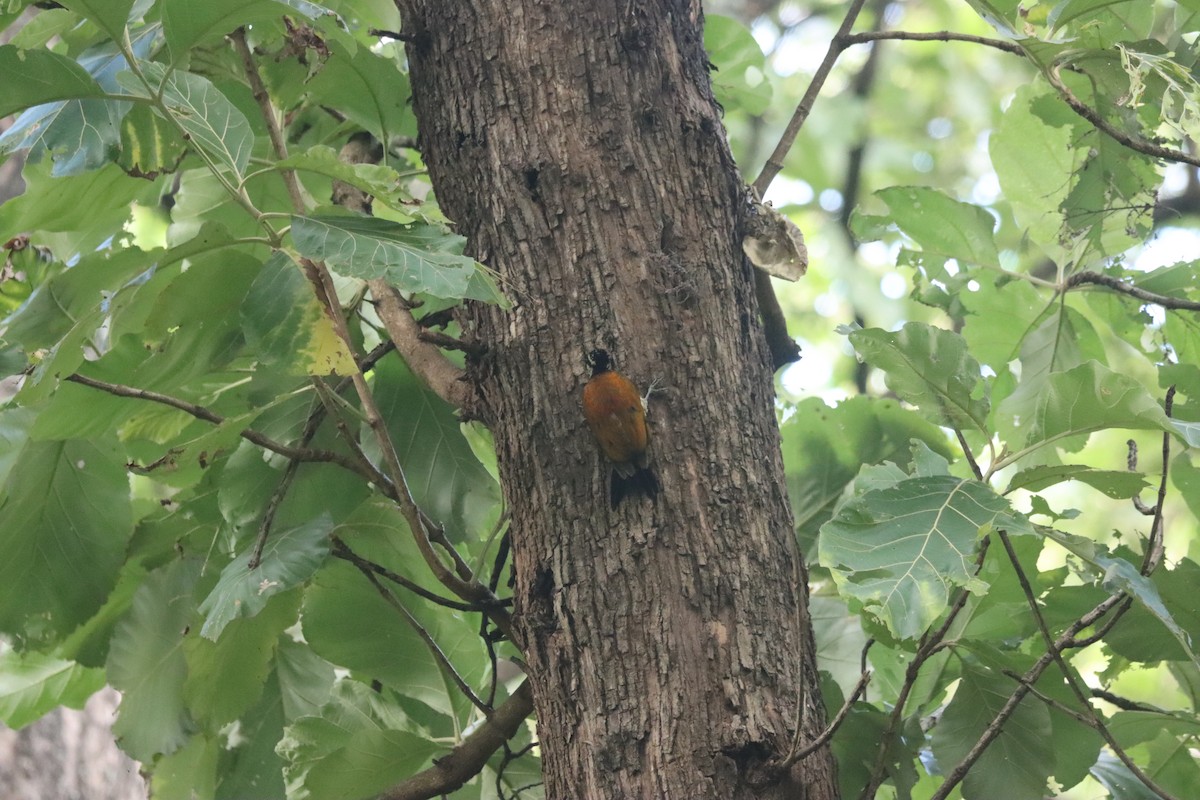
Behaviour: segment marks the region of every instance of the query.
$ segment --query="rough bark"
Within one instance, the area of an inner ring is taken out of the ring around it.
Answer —
[[[61,708],[18,732],[0,726],[0,797],[10,800],[137,800],[146,797],[146,787],[135,763],[117,748],[111,730],[111,724],[120,698],[114,690],[105,689],[91,698],[82,710]]]
[[[492,429],[512,519],[518,627],[534,692],[548,798],[834,798],[832,758],[822,749],[783,774],[766,766],[787,753],[799,718],[807,741],[823,728],[812,638],[784,484],[769,357],[758,325],[752,271],[741,255],[738,228],[743,191],[710,89],[698,1],[560,0],[553,2],[397,0],[404,22],[421,144],[442,207],[469,239],[475,255],[500,273],[514,308],[473,307],[463,322],[487,353],[469,363],[483,417]],[[660,387],[650,401],[651,459],[664,488],[656,503],[642,498],[608,509],[608,470],[582,419],[579,404],[586,373],[582,355],[592,347],[605,347],[635,383]]]

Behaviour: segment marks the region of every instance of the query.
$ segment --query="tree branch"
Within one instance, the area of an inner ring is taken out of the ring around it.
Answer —
[[[235,50],[239,55],[253,95],[265,123],[271,145],[276,157],[281,160],[286,159],[288,155],[285,139],[268,92],[258,70],[257,64],[246,40],[244,27],[240,27],[230,35]],[[282,171],[282,176],[291,202],[296,213],[300,214],[304,212],[305,206],[299,183],[292,169]]]
[[[1011,41],[946,31],[936,32],[871,31],[842,37],[843,48],[853,45],[884,40],[921,41],[957,41],[974,43],[998,49],[1008,53],[1024,57],[1026,52],[1017,44]]]
[[[473,394],[466,380],[464,372],[446,358],[435,344],[425,341],[421,336],[428,333],[418,323],[397,290],[381,278],[367,281],[380,318],[389,337],[408,366],[434,393],[453,406],[471,413]]]
[[[1053,645],[1021,678],[1017,687],[967,754],[946,776],[945,780],[929,800],[946,800],[991,743],[1002,731],[1005,724],[1048,666],[1055,661],[1055,654],[1073,645],[1075,635],[1097,621],[1115,606],[1124,601],[1124,594],[1116,594],[1109,597],[1078,619],[1054,641]]]
[[[839,55],[846,46],[842,41],[852,27],[867,0],[853,0],[837,33],[830,44],[825,57],[814,76],[779,141],[752,186],[759,198],[763,198],[772,180],[782,169],[784,159],[792,147],[822,87]],[[771,352],[773,368],[777,369],[798,359],[799,348],[787,333],[785,318],[768,275],[755,268],[755,287],[760,313],[763,319],[764,334]]]
[[[831,739],[834,734],[844,721],[854,704],[865,691],[871,677],[871,672],[864,671],[851,694],[846,699],[842,707],[823,732],[807,745],[790,753],[780,766],[781,769],[785,769],[815,752]]]
[[[533,709],[532,691],[527,678],[514,693],[477,729],[468,736],[445,757],[435,761],[433,766],[407,779],[380,795],[379,800],[425,800],[447,794],[459,788],[480,772],[490,756],[515,734]]]
[[[456,408],[462,409],[470,415],[473,395],[464,379],[465,373],[446,358],[439,348],[439,343],[430,342],[423,334],[428,334],[414,318],[410,308],[397,290],[382,279],[367,281],[377,312],[389,337],[408,366],[435,394]],[[383,153],[370,135],[355,135],[343,146],[339,154],[339,159],[348,164],[377,163]],[[364,215],[371,215],[371,198],[362,190],[336,180],[333,186],[333,198],[336,203]],[[466,345],[456,341],[460,349],[466,349]]]
[[[389,589],[382,584],[375,572],[369,566],[351,561],[374,587],[386,603],[393,607],[424,643],[435,661],[440,667],[441,671],[475,707],[485,715],[491,714],[493,710],[482,701],[460,674],[429,632],[422,624],[396,597]]]
[[[867,0],[853,0],[837,32],[831,41],[825,56],[815,73],[808,87],[779,141],[764,165],[753,186],[760,197],[765,197],[766,191],[775,176],[782,170],[784,159],[792,147],[838,57],[847,46],[846,39],[864,5]]]
[[[1175,800],[1172,795],[1162,788],[1139,767],[1117,741],[1095,708],[1091,704],[1062,655],[1062,651],[1070,642],[1064,642],[1060,647],[1052,637],[1027,576],[1020,563],[1007,532],[1000,530],[999,536],[1045,643],[1051,656],[1058,667],[1065,681],[1090,720],[1089,724],[1099,733],[1117,757],[1145,787],[1164,800]],[[1033,691],[1032,681],[1028,688]]]
[[[1141,568],[1141,574],[1148,576],[1160,565],[1164,556],[1163,535],[1163,518],[1170,460],[1171,433],[1163,432],[1162,463],[1160,482],[1149,539]],[[1173,414],[1173,403],[1176,392],[1176,385],[1171,385],[1167,390],[1164,402],[1164,410],[1167,417],[1171,418]]]
[[[1056,90],[1061,98],[1080,116],[1114,140],[1130,149],[1155,158],[1182,163],[1200,167],[1200,159],[1179,150],[1165,147],[1121,131],[1109,122],[1095,110],[1077,98],[1062,81],[1058,74],[1060,67],[1054,66],[1043,72],[1047,80]]]
[[[1200,311],[1200,302],[1153,293],[1114,277],[1091,271],[1083,271],[1072,275],[1063,283],[1063,292],[1083,284],[1093,284],[1102,286],[1149,303],[1153,303],[1169,309]]]
[[[859,795],[859,800],[869,800],[874,797],[883,781],[889,747],[889,738],[899,728],[907,698],[915,685],[922,665],[938,650],[957,617],[962,612],[971,594],[966,588],[960,588],[954,602],[948,611],[946,618],[936,631],[927,632],[921,639],[916,653],[906,669],[905,677],[885,730],[878,747],[868,782]],[[983,540],[974,567],[974,574],[978,574],[984,564],[992,540],[989,536]]]
[[[333,547],[331,554],[335,557],[348,561],[363,571],[370,571],[438,605],[461,611],[482,611],[481,607],[475,604],[459,602],[436,594],[403,576],[377,563],[356,554],[338,537],[332,537]]]
[[[182,411],[204,421],[217,425],[223,424],[227,419],[208,409],[181,399],[151,391],[129,386],[104,382],[77,373],[67,376],[66,380],[106,392],[113,395],[156,402]],[[288,446],[275,441],[251,428],[245,428],[238,434],[243,438],[265,449],[295,461],[327,463],[333,463],[366,478],[371,478],[354,460],[343,454],[332,451]]]

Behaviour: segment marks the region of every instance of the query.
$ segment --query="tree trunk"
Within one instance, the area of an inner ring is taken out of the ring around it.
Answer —
[[[120,698],[113,689],[105,689],[90,698],[82,710],[60,708],[18,732],[0,726],[0,796],[7,800],[138,800],[147,796],[145,783],[138,771],[138,765],[117,748],[111,729],[112,720]]]
[[[698,1],[558,0],[551,2],[400,0],[421,144],[442,207],[469,239],[475,256],[498,272],[514,308],[472,307],[464,335],[488,346],[487,355],[469,365],[479,391],[479,413],[492,429],[512,519],[518,628],[534,690],[548,798],[834,798],[837,790],[831,756],[822,749],[789,771],[770,768],[788,752],[799,719],[808,742],[824,725],[811,631],[782,468],[769,362],[757,319],[752,274],[740,251],[739,218],[744,193],[711,92]],[[644,389],[656,381],[659,389],[650,402],[651,460],[663,487],[656,501],[634,497],[612,511],[608,499],[609,470],[580,414],[586,350],[608,348],[618,368]]]

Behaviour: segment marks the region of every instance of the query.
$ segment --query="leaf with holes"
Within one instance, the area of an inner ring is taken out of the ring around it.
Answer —
[[[876,329],[855,330],[848,335],[851,343],[866,362],[886,372],[886,385],[905,400],[917,406],[927,418],[936,423],[960,429],[986,430],[989,402],[980,379],[980,364],[968,353],[965,341],[959,334],[911,321],[896,333]]]

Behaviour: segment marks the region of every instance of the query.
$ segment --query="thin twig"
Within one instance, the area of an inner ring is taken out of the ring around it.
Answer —
[[[837,32],[831,41],[824,57],[779,141],[764,165],[753,186],[760,197],[765,197],[766,191],[773,179],[783,169],[785,157],[791,149],[837,59],[846,46],[846,39],[864,5],[867,0],[853,0]]]
[[[373,476],[370,480],[386,497],[395,500],[397,496],[395,487],[391,481],[367,456],[363,450],[357,436],[352,432],[341,414],[337,413],[340,402],[339,394],[350,381],[345,378],[332,392],[321,379],[313,377],[313,385],[322,401],[320,409],[322,419],[325,413],[333,416],[339,434],[365,472]]]
[[[226,418],[208,409],[181,399],[148,390],[96,380],[77,373],[67,376],[66,380],[100,390],[113,395],[155,402],[180,410],[202,420],[218,426],[225,422]],[[295,447],[279,443],[252,429],[246,428],[238,433],[243,438],[265,449],[295,461],[329,463],[335,464],[363,477],[368,477],[358,464],[344,454],[326,450]]]
[[[976,742],[960,762],[947,774],[943,783],[929,800],[946,800],[991,743],[1001,732],[1021,701],[1029,692],[1029,687],[1035,684],[1045,670],[1056,659],[1051,651],[1060,651],[1070,646],[1078,632],[1093,624],[1125,598],[1121,593],[1107,598],[1077,620],[1055,640],[1053,647],[1046,653],[1025,673],[1014,692],[1000,709]]]
[[[1043,72],[1047,80],[1063,100],[1080,116],[1114,140],[1130,149],[1155,158],[1182,163],[1200,167],[1200,159],[1179,150],[1161,146],[1119,130],[1094,109],[1078,99],[1062,81],[1058,74],[1061,67],[1056,65]]]
[[[481,355],[487,349],[478,343],[467,342],[440,332],[426,329],[420,329],[417,335],[420,340],[437,346],[444,349],[461,351],[470,355]]]
[[[1062,651],[1068,646],[1069,640],[1059,644],[1052,636],[1027,576],[1020,563],[1007,532],[1000,530],[999,536],[1048,651],[1058,666],[1063,678],[1081,706],[1091,718],[1091,726],[1098,731],[1113,752],[1140,782],[1163,800],[1176,800],[1173,796],[1156,784],[1152,778],[1144,773],[1117,741],[1095,708],[1091,704],[1062,655]],[[1036,680],[1028,682],[1031,690]]]
[[[976,479],[982,482],[984,479],[983,473],[968,444],[963,433],[960,429],[956,428],[954,430],[959,443]]]
[[[1163,432],[1161,475],[1150,533],[1143,562],[1140,571],[1142,575],[1149,576],[1161,563],[1164,555],[1163,534],[1163,518],[1169,471],[1171,438],[1171,433]],[[1176,392],[1176,387],[1173,383],[1167,390],[1164,401],[1164,411],[1169,420],[1173,414],[1173,403]]]
[[[272,148],[277,159],[282,160],[288,157],[286,142],[267,89],[259,73],[256,61],[247,43],[244,28],[239,28],[230,35],[235,50],[239,55],[253,95],[265,123]],[[305,204],[294,170],[282,170],[282,175],[294,211],[299,214],[304,212]]]
[[[477,775],[492,754],[517,732],[524,721],[533,710],[532,692],[529,681],[525,680],[509,699],[496,709],[494,713],[445,757],[436,759],[434,765],[390,788],[380,796],[380,800],[424,800],[449,794]]]
[[[1138,450],[1136,441],[1130,438],[1127,442],[1127,471],[1132,472],[1138,472]],[[1152,516],[1158,512],[1155,508],[1147,505],[1141,498],[1140,493],[1132,498],[1133,505],[1138,512],[1145,516]]]
[[[848,715],[853,705],[864,692],[871,677],[871,673],[863,672],[852,693],[847,698],[841,708],[823,732],[803,748],[793,752],[781,763],[780,768],[786,769],[796,762],[805,758],[816,751],[829,741]]]
[[[1025,51],[1017,44],[1010,41],[947,31],[935,32],[877,31],[860,33],[843,36],[843,47],[864,43],[886,40],[919,41],[956,41],[974,43],[1001,50],[1014,55],[1025,56]]]
[[[1092,284],[1099,285],[1130,296],[1146,302],[1156,304],[1168,309],[1200,311],[1200,302],[1153,293],[1119,279],[1115,277],[1092,271],[1083,271],[1070,276],[1063,284],[1063,292],[1082,284]]]
[[[1101,688],[1090,688],[1091,696],[1109,703],[1123,710],[1153,713],[1167,715],[1161,708],[1129,699]]]
[[[930,657],[940,650],[945,637],[972,594],[964,588],[960,588],[946,618],[936,631],[928,632],[921,639],[913,659],[906,669],[905,677],[883,735],[880,740],[870,777],[859,796],[859,800],[868,800],[875,795],[883,781],[890,738],[895,731],[899,729],[907,699],[915,684],[922,666]],[[973,574],[977,575],[984,564],[991,542],[991,536],[983,540],[976,558]]]
[[[364,566],[354,564],[376,589],[384,600],[398,612],[423,641],[443,673],[452,681],[462,694],[486,716],[493,714],[493,709],[485,704],[475,693],[458,672],[432,636],[409,610],[384,586],[380,582],[374,571]]]
[[[458,611],[474,612],[482,610],[478,605],[457,601],[443,597],[423,587],[411,580],[377,563],[362,557],[352,551],[340,537],[332,537],[333,547],[331,552],[333,556],[352,563],[361,570],[366,569],[438,605]]]

